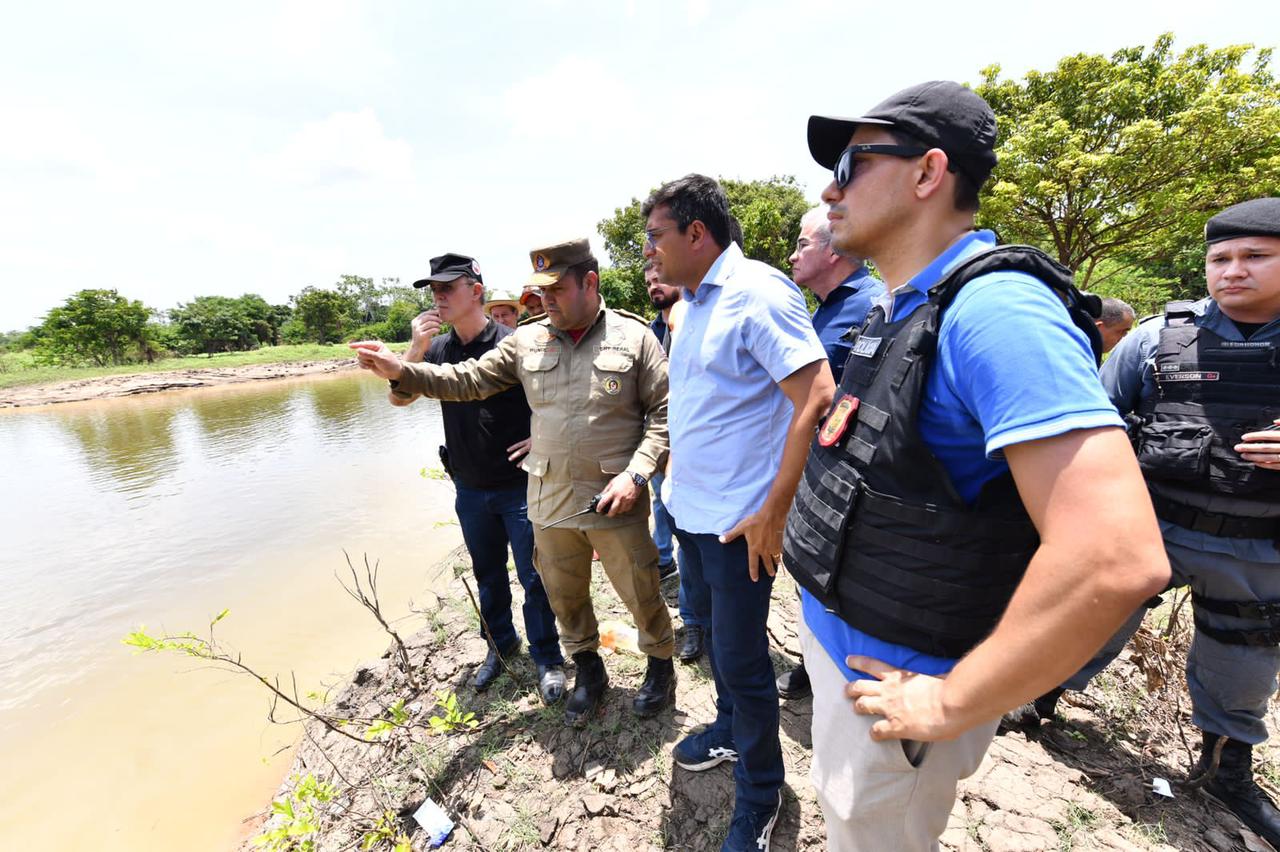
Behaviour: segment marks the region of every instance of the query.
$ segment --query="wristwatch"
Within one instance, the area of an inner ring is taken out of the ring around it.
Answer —
[[[643,488],[646,486],[648,481],[646,477],[638,473],[631,473],[632,480],[638,488]]]

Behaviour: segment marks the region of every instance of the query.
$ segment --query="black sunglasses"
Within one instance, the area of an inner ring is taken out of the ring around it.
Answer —
[[[923,147],[893,144],[854,144],[844,149],[837,161],[833,170],[834,180],[837,186],[842,189],[848,185],[854,177],[857,163],[853,157],[858,154],[878,154],[903,158],[910,158],[924,155],[931,149]]]

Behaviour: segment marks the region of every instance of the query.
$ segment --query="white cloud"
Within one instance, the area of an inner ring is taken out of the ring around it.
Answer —
[[[340,183],[370,181],[409,181],[413,175],[413,147],[405,140],[388,138],[381,123],[371,108],[353,112],[337,112],[320,121],[305,124],[278,152],[260,161],[260,168],[286,182],[307,186],[327,186]]]

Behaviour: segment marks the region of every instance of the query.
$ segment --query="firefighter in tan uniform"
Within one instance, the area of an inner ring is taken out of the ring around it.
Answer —
[[[650,535],[647,482],[668,454],[666,354],[642,318],[606,307],[599,294],[598,264],[584,238],[531,251],[534,272],[529,285],[540,288],[547,316],[523,325],[479,359],[452,365],[405,364],[378,341],[353,342],[361,366],[391,381],[393,395],[403,400],[423,396],[456,401],[482,399],[520,383],[532,410],[532,445],[523,465],[529,474],[528,512],[535,531],[535,564],[561,628],[561,641],[576,663],[575,683],[566,706],[566,722],[576,724],[591,717],[609,682],[598,652],[599,635],[589,589],[593,548],[638,628],[640,649],[649,656],[647,674],[633,702],[633,712],[642,717],[657,714],[674,699],[673,626],[659,591],[658,553]],[[551,523],[586,509],[599,493],[598,510],[547,528]]]

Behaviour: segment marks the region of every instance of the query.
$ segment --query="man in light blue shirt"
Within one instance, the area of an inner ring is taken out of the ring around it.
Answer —
[[[722,852],[763,852],[779,813],[784,770],[778,733],[779,707],[766,630],[772,581],[780,554],[782,529],[817,421],[830,402],[834,383],[799,289],[777,270],[746,258],[731,240],[728,203],[720,186],[709,177],[690,175],[661,187],[646,202],[646,257],[653,260],[663,280],[681,286],[688,308],[670,354],[668,420],[672,441],[668,504],[681,536],[682,571],[690,583],[702,585],[709,612],[699,613],[710,636],[708,652],[717,690],[717,718],[707,729],[680,742],[674,751],[677,764],[696,772],[735,760],[736,803]]]
[[[1002,713],[1054,685],[1090,657],[1135,605],[1161,587],[1169,576],[1151,507],[1118,417],[1100,389],[1088,340],[1060,297],[1070,285],[997,266],[965,283],[951,303],[932,301],[931,292],[957,267],[995,244],[993,234],[973,230],[979,190],[995,165],[993,111],[980,97],[952,82],[930,82],[897,93],[858,120],[811,116],[808,145],[817,162],[834,169],[834,180],[824,191],[835,247],[872,260],[893,294],[874,310],[852,349],[833,408],[815,442],[787,529],[788,567],[805,585],[801,639],[814,691],[812,776],[826,822],[829,850],[929,850],[946,827],[958,780],[977,769]],[[812,495],[846,483],[856,490],[846,505],[825,507],[840,574],[823,579],[839,592],[827,610],[815,597],[813,544],[799,525]],[[973,557],[1007,543],[1019,561]],[[902,379],[913,382],[914,401],[892,393]],[[900,458],[938,466],[926,478]],[[915,502],[919,492],[945,495],[946,502]],[[926,339],[940,303],[935,350]]]

